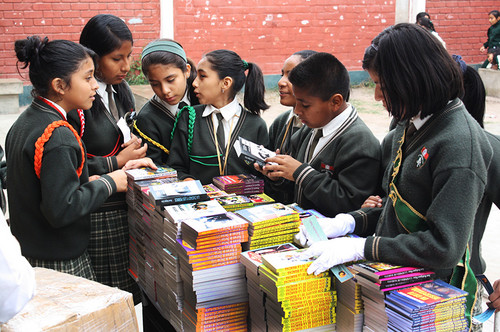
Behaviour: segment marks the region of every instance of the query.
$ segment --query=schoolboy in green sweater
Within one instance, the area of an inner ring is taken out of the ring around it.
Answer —
[[[294,111],[305,125],[293,136],[292,143],[297,152],[296,159],[288,155],[279,155],[266,161],[278,164],[265,166],[261,171],[276,182],[275,187],[287,191],[291,183],[294,188],[296,202],[303,208],[313,208],[326,216],[333,216],[341,212],[346,212],[360,206],[369,193],[376,190],[379,178],[380,152],[379,143],[370,130],[358,116],[354,107],[348,103],[350,85],[348,72],[341,62],[329,53],[317,53],[300,63],[290,72],[289,79],[292,84],[296,102]]]

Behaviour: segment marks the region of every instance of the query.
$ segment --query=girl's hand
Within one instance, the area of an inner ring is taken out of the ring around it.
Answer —
[[[126,192],[127,190],[127,177],[125,171],[121,170],[117,170],[107,174],[113,179],[115,183],[117,188],[117,192]]]
[[[277,178],[282,177],[291,181],[294,181],[293,173],[302,163],[298,161],[292,157],[288,155],[277,155],[266,159],[266,162],[271,163],[277,163],[275,164],[267,164],[263,167],[263,171],[267,172],[267,176],[271,178],[271,176]],[[271,171],[272,175],[268,173]]]
[[[96,180],[100,178],[100,175],[93,175],[89,177],[89,182]]]
[[[145,157],[147,149],[147,144],[141,147],[142,140],[137,138],[134,140],[130,140],[127,144],[125,148],[116,156],[117,159],[118,167],[121,168],[130,160],[139,159]]]
[[[382,200],[378,195],[376,196],[369,196],[362,205],[361,208],[367,208],[382,207]]]
[[[131,139],[125,143],[124,142],[121,146],[122,148],[126,148],[128,146],[132,144],[136,144],[137,141],[140,140],[142,140],[136,136],[132,133],[131,134]]]
[[[156,171],[157,167],[154,163],[151,158],[147,157],[144,158],[131,160],[130,160],[124,165],[122,169],[125,171],[125,170],[134,169],[142,167],[148,167]]]

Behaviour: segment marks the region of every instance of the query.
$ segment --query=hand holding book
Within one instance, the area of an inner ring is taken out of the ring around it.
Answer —
[[[337,238],[326,241],[317,242],[313,244],[301,254],[301,258],[304,259],[317,256],[317,259],[307,268],[307,273],[317,275],[329,269],[334,266],[348,262],[356,261],[365,259],[364,254],[364,247],[366,239],[364,238],[358,238],[340,237],[342,238]]]
[[[343,236],[354,231],[355,225],[354,219],[351,215],[347,214],[339,214],[332,218],[317,218],[317,222],[325,234],[329,238],[334,238],[338,237]],[[295,239],[304,247],[310,247],[314,242],[311,238],[307,231],[306,227],[302,224],[299,229],[299,233],[295,234]]]

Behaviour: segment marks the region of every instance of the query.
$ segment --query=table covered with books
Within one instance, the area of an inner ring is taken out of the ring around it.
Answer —
[[[301,223],[318,233],[320,239],[324,234],[315,219],[321,216],[316,210],[304,210],[296,204],[284,205],[265,194],[263,180],[251,175],[236,175],[215,177],[212,184],[202,186],[199,181],[177,182],[175,170],[161,166],[158,170],[142,169],[127,171],[128,179],[127,202],[129,206],[130,246],[130,273],[144,290],[164,317],[178,331],[377,331],[386,330],[403,331],[466,330],[465,307],[465,292],[439,280],[434,280],[434,273],[421,268],[394,266],[378,262],[354,262],[317,275],[306,273],[312,260],[301,257],[302,248],[292,243]]]

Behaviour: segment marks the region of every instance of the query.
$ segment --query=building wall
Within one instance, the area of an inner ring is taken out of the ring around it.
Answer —
[[[211,50],[223,48],[235,51],[247,61],[257,63],[266,75],[279,74],[284,60],[297,50],[308,49],[333,53],[344,63],[349,70],[360,70],[362,57],[365,49],[373,38],[386,26],[394,22],[395,2],[382,0],[347,0],[335,2],[327,0],[243,0],[218,1],[196,0],[180,0],[175,3],[175,39],[182,43],[189,57],[196,61],[205,53]]]
[[[426,11],[430,14],[436,30],[446,43],[448,51],[452,54],[460,54],[468,64],[474,64],[481,63],[485,60],[486,56],[478,51],[487,38],[487,31],[490,25],[488,21],[488,13],[492,10],[500,10],[500,2],[497,0],[492,1],[462,0],[451,1],[435,0],[426,0]]]
[[[217,1],[203,0],[174,0],[174,38],[183,44],[189,57],[197,63],[203,54],[214,49],[223,48],[234,50],[246,60],[257,63],[266,75],[278,75],[284,60],[293,52],[303,49],[311,49],[334,53],[352,72],[361,71],[361,61],[364,50],[383,28],[394,23],[396,3],[409,0],[347,0],[336,2],[328,0],[222,0]],[[111,13],[125,20],[134,35],[134,58],[139,59],[141,50],[150,41],[160,37],[160,0],[119,0],[115,1],[95,0],[80,1],[73,0],[2,0],[0,11],[0,78],[18,78],[13,47],[14,40],[35,34],[55,39],[61,38],[78,41],[80,32],[89,18],[99,13]],[[498,1],[469,1],[427,0],[425,9],[430,13],[439,34],[447,43],[450,53],[461,54],[469,64],[483,62],[484,55],[479,53],[480,46],[486,39],[486,33],[488,26],[487,13],[498,6]]]
[[[110,1],[88,0],[84,1],[74,0],[1,0],[0,11],[0,78],[19,78],[16,67],[16,61],[14,49],[15,40],[25,38],[30,35],[46,36],[50,39],[66,39],[78,42],[81,31],[88,20],[96,14],[107,13],[119,16],[126,22],[133,34],[134,40],[134,57],[137,58],[144,46],[150,41],[159,37],[160,21],[160,6],[158,0],[124,0]],[[21,70],[25,79],[25,84],[29,81],[25,70]]]

